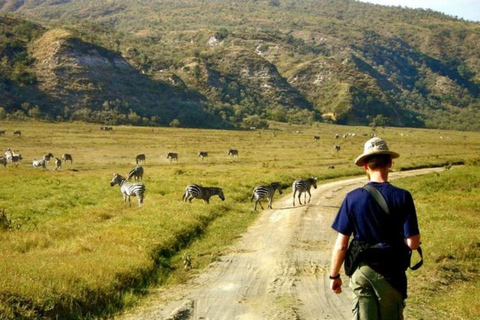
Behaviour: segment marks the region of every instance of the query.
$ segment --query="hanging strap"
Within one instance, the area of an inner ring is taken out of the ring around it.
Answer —
[[[387,204],[382,194],[374,187],[371,185],[367,184],[363,186],[363,190],[364,189],[369,192],[378,204],[387,215],[391,215]],[[417,250],[420,256],[420,261],[413,266],[408,267],[412,270],[416,270],[422,266],[423,264],[423,255],[421,247],[419,246]],[[413,251],[410,251],[410,257],[411,255]]]

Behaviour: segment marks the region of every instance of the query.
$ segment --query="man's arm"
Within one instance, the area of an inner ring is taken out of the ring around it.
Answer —
[[[335,277],[339,275],[340,269],[345,259],[346,253],[348,248],[348,244],[350,236],[344,235],[339,233],[336,240],[332,253],[330,273],[330,277]],[[330,287],[333,292],[338,294],[342,292],[341,288],[342,282],[341,277],[335,279],[331,279]]]

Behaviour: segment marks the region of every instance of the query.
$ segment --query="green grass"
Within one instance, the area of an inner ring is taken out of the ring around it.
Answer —
[[[480,319],[480,303],[478,299],[480,292],[480,271],[478,263],[480,256],[480,236],[478,232],[480,225],[480,169],[479,165],[455,168],[450,171],[423,177],[408,178],[398,182],[399,185],[409,189],[415,198],[421,230],[425,262],[423,267],[417,271],[409,272],[409,305],[407,309],[414,319]]]
[[[272,129],[263,131],[234,131],[133,127],[115,127],[113,133],[100,131],[97,125],[78,123],[3,122],[1,126],[9,131],[0,138],[1,149],[11,148],[20,152],[24,159],[19,167],[0,168],[0,214],[5,211],[6,219],[0,219],[0,319],[75,318],[94,318],[102,317],[134,304],[151,286],[182,282],[218,258],[227,247],[236,240],[257,217],[249,200],[253,186],[281,180],[288,195],[292,181],[299,177],[317,176],[320,182],[363,173],[352,164],[367,138],[361,135],[373,133],[369,127],[347,127],[319,124],[310,127],[272,124]],[[387,139],[391,148],[402,155],[395,163],[396,169],[439,165],[457,162],[476,163],[480,149],[480,133],[386,128],[377,130],[377,134]],[[109,183],[113,173],[124,174],[134,167],[134,158],[139,152],[147,155],[144,180],[147,189],[144,207],[138,208],[134,198],[131,207],[124,208],[118,186],[110,187]],[[191,204],[181,202],[184,187],[190,183],[223,187],[227,201],[222,202],[215,196],[208,205],[196,200]],[[72,153],[74,164],[64,164],[62,170],[54,172],[52,163],[45,172],[32,167],[31,162],[49,151],[59,158],[62,153]],[[187,273],[182,267],[182,256],[184,252],[191,254],[193,270]],[[166,158],[166,152],[179,152],[179,164],[170,164]],[[358,136],[337,140],[333,138],[336,133],[356,132]],[[232,147],[239,148],[239,158],[234,160],[227,157],[227,150]],[[202,162],[197,155],[199,150],[209,151],[209,158]],[[12,130],[22,130],[22,137],[12,137]],[[333,151],[333,144],[341,144],[341,152]],[[462,190],[458,195],[457,206],[462,203]],[[426,235],[425,251],[431,254]],[[321,135],[320,141],[313,141],[313,135]],[[419,213],[423,208],[423,201],[419,201]],[[334,171],[327,168],[335,164]]]

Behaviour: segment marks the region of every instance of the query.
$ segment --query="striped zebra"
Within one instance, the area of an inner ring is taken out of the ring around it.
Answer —
[[[73,158],[71,154],[64,154],[62,155],[62,159],[66,164],[66,161],[70,161],[71,165],[73,162]]]
[[[136,181],[143,180],[143,178],[144,170],[142,166],[135,166],[127,175],[127,181],[129,181],[133,176],[135,180]]]
[[[292,184],[293,194],[293,206],[295,206],[295,196],[298,190],[298,198],[300,205],[302,205],[301,200],[301,194],[305,192],[305,197],[304,201],[305,205],[307,203],[306,198],[306,196],[307,192],[309,196],[308,203],[310,202],[311,196],[310,190],[312,186],[316,189],[317,187],[317,179],[316,177],[312,177],[304,180],[297,180]]]
[[[117,184],[120,186],[120,190],[123,195],[124,206],[126,203],[127,199],[130,207],[131,205],[130,196],[134,194],[137,198],[140,208],[143,204],[144,194],[146,189],[144,184],[139,182],[133,183],[128,182],[124,177],[118,174],[113,174],[113,177],[110,183],[111,187]]]
[[[227,155],[231,156],[235,158],[238,157],[238,150],[236,149],[229,149],[227,153]]]
[[[221,200],[224,201],[225,197],[222,189],[217,187],[203,187],[199,185],[195,184],[190,184],[185,188],[185,192],[182,198],[184,202],[187,202],[187,199],[190,203],[195,198],[204,200],[208,205],[211,196],[218,195]]]
[[[170,160],[170,162],[176,161],[177,163],[178,161],[178,154],[176,153],[171,152],[167,153],[167,154],[166,158]]]
[[[139,164],[141,161],[144,165],[146,161],[146,155],[144,154],[137,154],[135,158],[136,164]]]
[[[280,182],[274,182],[269,185],[263,186],[258,186],[254,188],[250,201],[253,201],[254,198],[256,198],[254,209],[256,211],[257,204],[260,204],[262,210],[264,209],[261,203],[262,198],[263,199],[267,199],[268,201],[268,208],[272,210],[272,203],[274,194],[277,189],[281,195],[282,193],[282,187]]]
[[[205,157],[206,159],[208,156],[208,152],[204,151],[199,151],[198,155],[202,160],[203,161]]]

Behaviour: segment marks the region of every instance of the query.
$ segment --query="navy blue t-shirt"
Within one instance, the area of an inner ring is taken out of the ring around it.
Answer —
[[[419,234],[418,222],[415,208],[411,194],[407,191],[393,186],[387,182],[382,183],[370,182],[368,183],[381,192],[387,203],[391,214],[387,215],[378,205],[368,191],[361,188],[356,189],[347,194],[332,225],[333,229],[342,234],[349,236],[353,234],[358,241],[363,241],[372,244],[387,242],[399,237],[407,238]]]

